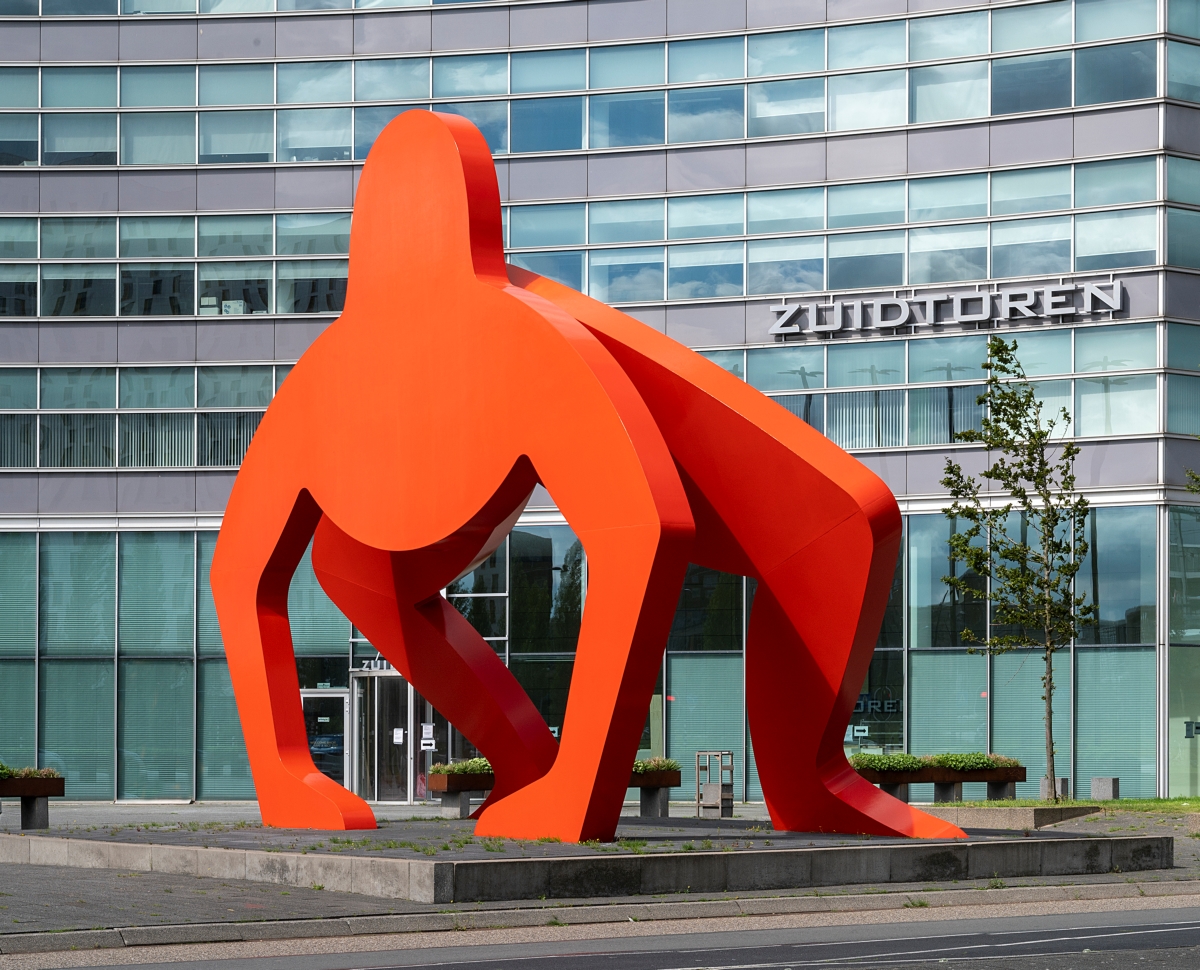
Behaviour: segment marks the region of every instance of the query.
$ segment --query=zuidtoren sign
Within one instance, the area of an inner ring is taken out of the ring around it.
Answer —
[[[971,292],[903,298],[883,298],[783,304],[769,308],[779,317],[768,334],[780,335],[844,330],[877,329],[1000,320],[1054,318],[1122,309],[1125,297],[1125,286],[1120,280],[1111,282],[1019,287],[991,292]],[[1081,303],[1075,302],[1081,293]]]

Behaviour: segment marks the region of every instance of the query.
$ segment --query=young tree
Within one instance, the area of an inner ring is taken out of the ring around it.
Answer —
[[[954,499],[944,514],[968,528],[954,531],[950,540],[951,559],[963,562],[986,582],[983,595],[993,615],[993,634],[963,629],[961,639],[988,654],[999,654],[1023,647],[1039,646],[1046,666],[1042,675],[1045,729],[1046,773],[1054,800],[1058,801],[1053,730],[1054,654],[1078,636],[1082,626],[1094,622],[1096,608],[1075,592],[1074,579],[1089,549],[1085,536],[1088,501],[1075,493],[1074,460],[1080,449],[1061,436],[1072,420],[1066,409],[1047,416],[1016,355],[1018,344],[993,336],[988,345],[986,392],[977,401],[986,408],[980,428],[957,433],[956,441],[984,443],[993,462],[976,478],[947,458],[943,483]],[[961,595],[980,594],[966,576],[945,576],[942,582]],[[991,483],[991,496],[1006,498],[1003,505],[983,496],[981,478]]]

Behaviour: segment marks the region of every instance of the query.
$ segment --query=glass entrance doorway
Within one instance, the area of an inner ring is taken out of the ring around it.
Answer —
[[[477,750],[458,732],[393,668],[351,671],[351,721],[353,728],[351,790],[370,802],[413,803],[428,799],[426,780],[430,766],[479,756]]]
[[[316,768],[336,782],[346,786],[350,768],[346,729],[349,718],[349,695],[345,692],[323,692],[317,693],[302,692],[302,705],[309,747]]]

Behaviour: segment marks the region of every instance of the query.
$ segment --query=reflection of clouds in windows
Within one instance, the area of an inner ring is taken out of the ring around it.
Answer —
[[[700,141],[743,137],[743,86],[672,91],[669,97],[668,141],[673,142]]]
[[[823,258],[766,262],[753,262],[749,264],[748,290],[751,294],[760,294],[815,291],[822,288],[824,272]]]

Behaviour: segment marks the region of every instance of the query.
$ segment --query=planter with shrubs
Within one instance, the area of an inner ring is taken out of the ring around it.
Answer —
[[[669,789],[681,786],[681,766],[677,761],[663,757],[654,757],[649,759],[634,762],[631,774],[630,787],[640,789],[640,800],[639,813],[640,817],[657,818],[669,817]]]
[[[881,789],[903,801],[908,801],[910,784],[934,783],[934,802],[958,802],[962,800],[962,783],[986,782],[988,801],[1015,799],[1015,783],[1026,781],[1026,770],[1016,759],[998,755],[975,752],[916,756],[905,754],[882,755],[856,754],[850,758],[851,766],[867,780],[879,785]]]
[[[27,767],[13,769],[0,761],[0,798],[20,798],[21,808],[21,829],[48,829],[48,797],[65,797],[65,780],[56,770],[47,768],[40,769]]]

